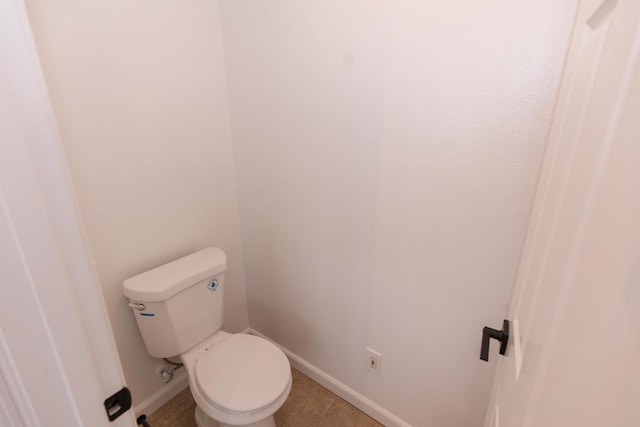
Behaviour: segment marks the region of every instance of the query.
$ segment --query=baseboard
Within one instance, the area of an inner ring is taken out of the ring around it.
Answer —
[[[188,386],[188,379],[185,371],[183,371],[174,375],[174,379],[135,407],[134,412],[136,417],[144,414],[148,416],[150,415],[178,394]]]
[[[292,352],[267,337],[254,329],[249,328],[248,333],[264,338],[278,346],[288,357],[292,366],[335,394],[348,402],[387,427],[413,427],[401,419],[359,393],[334,378]]]

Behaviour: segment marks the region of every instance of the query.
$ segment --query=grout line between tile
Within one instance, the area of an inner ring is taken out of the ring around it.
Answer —
[[[331,404],[329,405],[328,406],[324,412],[320,415],[318,420],[318,424],[320,424],[327,414],[336,404],[340,398],[334,395],[332,398]]]

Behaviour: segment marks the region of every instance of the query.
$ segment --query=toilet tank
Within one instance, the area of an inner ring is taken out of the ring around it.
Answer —
[[[224,273],[226,269],[226,254],[218,248],[207,248],[128,279],[123,282],[124,295],[129,298],[131,307],[148,353],[159,358],[176,356],[183,353],[220,329],[223,322],[223,305]]]

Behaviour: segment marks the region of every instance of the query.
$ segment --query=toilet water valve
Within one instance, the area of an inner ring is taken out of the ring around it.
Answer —
[[[169,383],[174,378],[174,374],[176,370],[184,366],[182,363],[174,362],[166,358],[162,359],[172,367],[165,365],[161,365],[156,368],[156,374],[163,378],[165,383]]]
[[[165,384],[170,382],[173,378],[174,377],[174,373],[173,370],[163,369],[161,371],[161,376],[163,377]]]

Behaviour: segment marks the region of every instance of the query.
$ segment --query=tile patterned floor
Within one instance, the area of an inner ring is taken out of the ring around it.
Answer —
[[[274,416],[278,427],[383,427],[382,425],[301,373],[293,368],[293,380],[292,389],[286,402]],[[148,421],[152,427],[196,427],[194,419],[195,403],[192,398],[189,388],[187,388],[158,410],[148,417]]]

